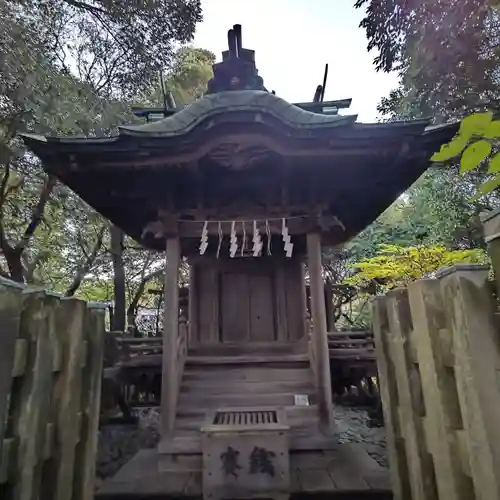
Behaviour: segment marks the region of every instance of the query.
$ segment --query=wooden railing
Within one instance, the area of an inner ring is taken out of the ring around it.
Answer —
[[[161,356],[163,352],[163,336],[138,338],[126,336],[121,332],[106,332],[113,337],[116,346],[115,350],[117,354],[115,363],[105,372],[105,376],[114,380],[114,386],[109,385],[114,391],[118,390],[124,404],[131,406],[147,406],[153,404],[160,404],[161,375],[163,360]],[[174,360],[176,368],[176,390],[178,394],[182,380],[188,349],[188,341],[189,325],[185,317],[181,315],[179,319],[178,334],[176,338],[176,355]],[[109,402],[103,406],[111,408],[116,407],[117,394],[106,391]],[[160,371],[160,378],[157,377]]]
[[[162,352],[163,344],[163,340],[161,336],[157,337],[151,337],[137,338],[120,335],[116,337],[116,340],[120,355],[119,354],[120,361],[125,361],[139,355],[158,354]]]
[[[435,279],[421,280],[376,299],[374,307],[374,325],[380,382],[387,436],[394,496],[395,500],[472,500],[500,498],[500,428],[498,421],[500,414],[500,393],[498,379],[500,364],[500,339],[496,310],[487,281],[488,266],[461,265],[445,270]]]
[[[330,360],[353,361],[363,361],[375,363],[375,347],[373,333],[369,331],[336,331],[328,333],[328,338],[329,356]]]
[[[1,500],[41,498],[64,500],[92,500],[94,493],[95,458],[97,443],[104,338],[104,308],[72,298],[63,299],[40,290],[29,290],[2,278],[0,285],[0,494]]]

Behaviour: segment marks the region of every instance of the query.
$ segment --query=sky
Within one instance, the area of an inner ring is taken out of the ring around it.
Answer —
[[[221,52],[227,49],[227,31],[235,24],[241,24],[243,47],[256,51],[256,65],[267,89],[276,91],[277,95],[290,102],[304,102],[312,100],[316,86],[322,83],[325,64],[329,64],[328,80],[325,93],[325,101],[352,97],[352,104],[348,114],[358,114],[358,121],[367,123],[377,121],[376,107],[381,98],[388,95],[391,89],[397,87],[397,74],[376,73],[373,63],[375,53],[368,53],[365,32],[359,25],[364,11],[354,8],[355,0],[202,0],[204,19],[197,29],[194,41],[194,46],[209,49],[217,55],[217,61],[221,61]]]

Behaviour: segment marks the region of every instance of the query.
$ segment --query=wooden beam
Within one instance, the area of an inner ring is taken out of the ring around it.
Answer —
[[[190,220],[180,220],[171,214],[160,215],[158,220],[152,221],[144,228],[143,237],[150,232],[156,237],[179,235],[180,239],[191,238],[200,238],[206,219]],[[284,215],[290,236],[304,235],[311,232],[322,231],[326,232],[336,227],[343,231],[344,227],[341,221],[334,215],[312,214],[288,218]],[[243,218],[235,217],[235,231],[238,236],[242,236],[244,229],[247,236],[253,233],[253,222],[250,217]],[[281,235],[282,229],[282,221],[281,217],[268,216],[274,220],[267,220],[267,224],[272,235]],[[216,220],[208,221],[207,228],[208,236],[219,237],[219,224]],[[220,231],[225,236],[231,235],[232,219],[223,217],[224,221],[220,223]],[[256,222],[260,233],[266,235],[266,221],[264,217]]]
[[[162,437],[167,437],[171,435],[174,429],[178,389],[177,370],[177,342],[179,323],[179,290],[178,285],[180,257],[180,241],[178,237],[167,238],[166,253],[165,290],[164,309],[163,334],[162,380],[161,419]]]
[[[338,159],[343,158],[372,156],[378,154],[390,152],[392,144],[387,144],[387,140],[383,137],[377,144],[376,149],[363,149],[363,144],[356,147],[346,147],[346,141],[341,139],[332,139],[328,141],[309,141],[305,144],[295,138],[289,138],[285,143],[281,138],[277,139],[260,133],[235,133],[226,135],[219,135],[211,140],[187,152],[139,159],[133,155],[130,155],[130,160],[126,161],[122,159],[118,161],[102,161],[96,164],[94,168],[124,168],[159,167],[190,163],[208,155],[213,151],[220,147],[228,144],[241,146],[242,149],[256,147],[264,148],[279,155],[303,160],[313,158],[333,158]]]
[[[322,422],[329,430],[333,430],[334,425],[332,399],[329,359],[329,353],[327,337],[327,321],[324,294],[324,284],[322,275],[321,254],[321,238],[319,233],[309,233],[307,237],[308,265],[310,282],[311,306],[312,311],[313,329],[312,335],[315,349],[315,355],[318,396],[319,396],[320,417]]]

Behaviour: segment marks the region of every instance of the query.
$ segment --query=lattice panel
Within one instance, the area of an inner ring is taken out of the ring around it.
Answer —
[[[247,411],[221,411],[216,413],[213,423],[215,425],[251,425],[274,424],[278,424],[278,416],[276,410],[260,411],[254,411],[251,410]]]

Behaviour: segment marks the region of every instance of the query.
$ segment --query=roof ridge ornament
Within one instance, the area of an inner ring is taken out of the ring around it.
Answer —
[[[236,23],[228,32],[228,50],[222,53],[222,62],[213,65],[214,77],[208,82],[206,94],[210,94],[233,90],[255,90],[268,91],[264,86],[263,78],[258,75],[258,71],[255,64],[255,51],[248,49],[244,49],[242,45],[242,26]]]

